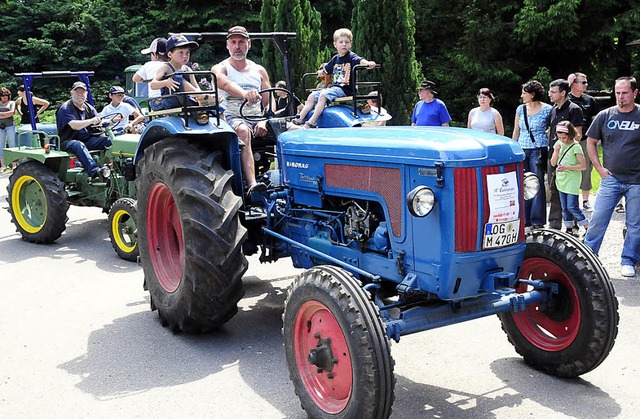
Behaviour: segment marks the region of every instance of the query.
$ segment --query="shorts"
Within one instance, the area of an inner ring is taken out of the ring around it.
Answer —
[[[335,86],[327,88],[314,92],[313,95],[315,102],[317,103],[320,95],[324,96],[327,100],[328,103],[332,103],[337,98],[345,97],[346,95],[344,91],[341,87]]]
[[[239,126],[245,124],[250,130],[252,138],[254,135],[254,129],[258,122],[259,121],[250,121],[236,115],[225,115],[225,118],[228,124],[235,130]]]

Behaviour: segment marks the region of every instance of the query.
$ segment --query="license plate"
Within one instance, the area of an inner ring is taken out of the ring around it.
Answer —
[[[509,221],[511,222],[499,223],[486,223],[483,238],[483,248],[488,249],[506,246],[516,243],[518,240],[520,220]]]

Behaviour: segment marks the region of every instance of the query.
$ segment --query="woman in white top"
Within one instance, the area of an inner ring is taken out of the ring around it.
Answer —
[[[504,135],[504,129],[502,117],[498,111],[491,106],[495,98],[495,97],[489,88],[481,88],[478,93],[477,98],[480,106],[473,109],[469,112],[467,127],[473,129],[500,135]]]

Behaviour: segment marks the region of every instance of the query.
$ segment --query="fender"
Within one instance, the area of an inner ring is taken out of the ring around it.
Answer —
[[[237,145],[237,136],[234,130],[230,127],[226,121],[220,119],[220,124],[217,126],[217,119],[212,117],[206,125],[198,125],[192,119],[187,127],[184,122],[184,118],[177,116],[168,116],[152,120],[141,135],[135,154],[135,158],[134,162],[137,164],[144,154],[144,150],[151,145],[169,136],[182,135],[187,136],[216,138],[216,142],[221,138],[225,138],[224,143],[232,144],[234,140]],[[228,136],[220,135],[227,132]],[[226,148],[221,144],[221,148]]]

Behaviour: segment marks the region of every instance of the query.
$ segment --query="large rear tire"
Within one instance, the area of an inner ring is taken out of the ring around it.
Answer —
[[[283,332],[286,356],[292,381],[303,408],[311,418],[386,418],[390,415],[393,401],[395,380],[389,343],[378,310],[352,275],[340,268],[329,266],[319,266],[307,270],[297,278],[291,286],[285,304]]]
[[[572,236],[552,230],[535,230],[527,239],[525,258],[519,274],[519,278],[555,282],[558,286],[558,294],[553,296],[551,300],[543,303],[528,305],[523,313],[499,313],[503,329],[519,354],[524,357],[526,363],[547,373],[561,377],[575,377],[592,370],[602,363],[612,349],[617,335],[619,318],[617,301],[608,275],[598,259],[585,245]],[[521,292],[527,291],[527,287],[521,284],[516,291]]]
[[[64,184],[54,172],[38,161],[28,161],[17,166],[10,177],[7,189],[8,193],[9,212],[16,227],[23,239],[30,242],[46,244],[51,243],[58,239],[66,228],[67,214],[69,206],[67,201],[68,197]]]
[[[157,309],[162,323],[169,326],[174,332],[201,333],[217,329],[237,313],[237,304],[244,292],[241,278],[247,267],[247,261],[241,251],[241,245],[246,236],[246,229],[240,224],[238,211],[241,206],[241,198],[235,195],[231,189],[233,173],[223,169],[220,163],[221,155],[185,138],[176,137],[164,140],[149,147],[140,163],[140,175],[137,179],[138,201],[138,243],[146,286],[150,292],[152,309]]]
[[[112,246],[119,257],[125,260],[135,262],[139,254],[139,249],[137,243],[137,229],[136,222],[137,218],[136,211],[135,200],[131,198],[119,198],[112,206],[109,211],[109,234]]]

